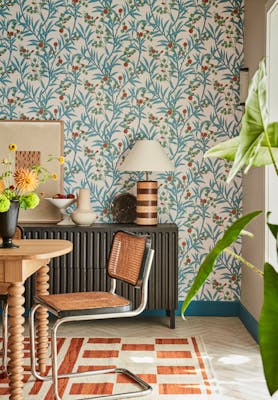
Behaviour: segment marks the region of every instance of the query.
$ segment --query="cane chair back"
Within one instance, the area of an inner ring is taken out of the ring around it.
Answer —
[[[13,238],[16,239],[22,239],[23,235],[23,231],[21,227],[19,226],[17,226],[15,234]]]
[[[129,233],[128,235],[124,232],[118,231],[114,236],[108,264],[108,275],[112,278],[126,282],[134,286],[138,286],[142,281],[142,277],[144,274],[146,253],[149,242],[146,236],[139,237]]]

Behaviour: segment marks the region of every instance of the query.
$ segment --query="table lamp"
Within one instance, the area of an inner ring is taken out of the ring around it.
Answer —
[[[142,140],[137,140],[134,146],[130,151],[124,161],[120,166],[119,169],[123,171],[144,171],[146,174],[146,181],[137,181],[137,195],[136,218],[136,223],[139,225],[157,225],[157,181],[153,181],[149,180],[149,175],[151,172],[172,171],[174,167],[163,148],[158,141],[144,139]]]

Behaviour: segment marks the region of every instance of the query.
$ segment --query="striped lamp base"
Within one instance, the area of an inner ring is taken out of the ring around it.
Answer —
[[[141,225],[157,225],[157,181],[138,181],[137,184],[137,193],[136,224]]]

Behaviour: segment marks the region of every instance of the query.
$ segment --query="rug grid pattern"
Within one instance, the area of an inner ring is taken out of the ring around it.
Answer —
[[[214,399],[219,392],[209,360],[201,337],[173,338],[122,338],[118,337],[112,338],[75,338],[59,338],[58,343],[59,365],[59,373],[82,371],[120,367],[128,369],[139,376],[153,387],[152,394],[145,398],[166,400],[183,399]],[[59,388],[60,394],[65,400],[82,399],[88,397],[99,395],[99,396],[138,390],[137,386],[130,382],[128,378],[121,374],[106,374],[70,379],[59,379]],[[37,400],[53,400],[52,390],[50,382],[35,381],[30,373],[29,354],[29,341],[25,338],[24,349],[24,354],[26,361],[24,368],[24,399]],[[8,400],[8,380],[0,380],[0,397],[4,400]],[[49,365],[46,373],[50,372]]]

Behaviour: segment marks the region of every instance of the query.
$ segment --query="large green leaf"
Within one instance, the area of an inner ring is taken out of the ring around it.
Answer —
[[[278,332],[278,274],[270,264],[265,263],[264,268],[264,302],[259,322],[259,341],[261,354],[263,363],[264,373],[270,394],[273,395],[278,389],[278,342],[277,338]]]
[[[266,129],[266,133],[268,137],[269,144],[266,139],[266,135],[264,135],[261,141],[260,146],[255,155],[254,158],[249,160],[249,166],[258,166],[256,167],[262,166],[269,165],[273,163],[273,158],[272,160],[270,153],[269,146],[270,144],[272,155],[273,153],[274,162],[277,163],[278,161],[278,122],[273,122],[268,125]]]
[[[269,217],[271,213],[272,212],[268,212],[267,214],[267,223],[268,227],[270,230],[275,239],[278,239],[278,225],[274,224],[272,224],[269,222],[268,221],[269,221]]]
[[[242,121],[241,130],[239,136],[239,144],[233,165],[227,178],[227,182],[230,182],[244,165],[250,166],[249,161],[256,158],[256,155],[259,149],[259,145],[263,138],[268,124],[267,101],[266,89],[267,85],[265,65],[265,61],[262,61],[250,84],[248,95],[245,106],[245,112]]]
[[[183,303],[181,310],[182,316],[185,312],[192,299],[204,283],[211,272],[218,256],[238,238],[241,232],[250,221],[262,212],[260,211],[256,211],[243,216],[236,221],[227,229],[222,238],[218,241],[214,247],[207,255],[201,265],[198,272],[196,277]]]
[[[255,157],[252,161],[252,165],[251,166],[255,167],[259,167],[269,165],[271,165],[273,162],[270,155],[269,150],[267,146],[262,146],[261,144],[261,146],[257,153]],[[278,148],[272,148],[272,152],[276,161],[276,164],[278,161]]]
[[[278,148],[278,122],[271,122],[267,127],[266,129],[271,147],[276,148]],[[267,144],[265,137],[264,138],[262,142],[262,145],[266,146]]]
[[[204,156],[207,157],[217,157],[226,159],[232,161],[234,161],[237,149],[239,145],[239,138],[238,136],[236,137],[220,143],[216,145],[207,151]]]
[[[265,136],[259,136],[257,140],[255,140],[251,147],[250,152],[247,153],[247,155],[251,154],[255,150],[255,154],[253,158],[246,157],[246,165],[251,166],[249,165],[258,167],[272,164],[273,160],[271,158],[268,146],[266,141]],[[240,137],[239,136],[220,143],[210,149],[205,153],[205,157],[214,157],[223,158],[232,161],[234,161],[236,153],[240,143]],[[275,160],[278,162],[278,122],[273,122],[268,125],[267,129],[269,140]],[[259,144],[258,148],[255,147]]]

